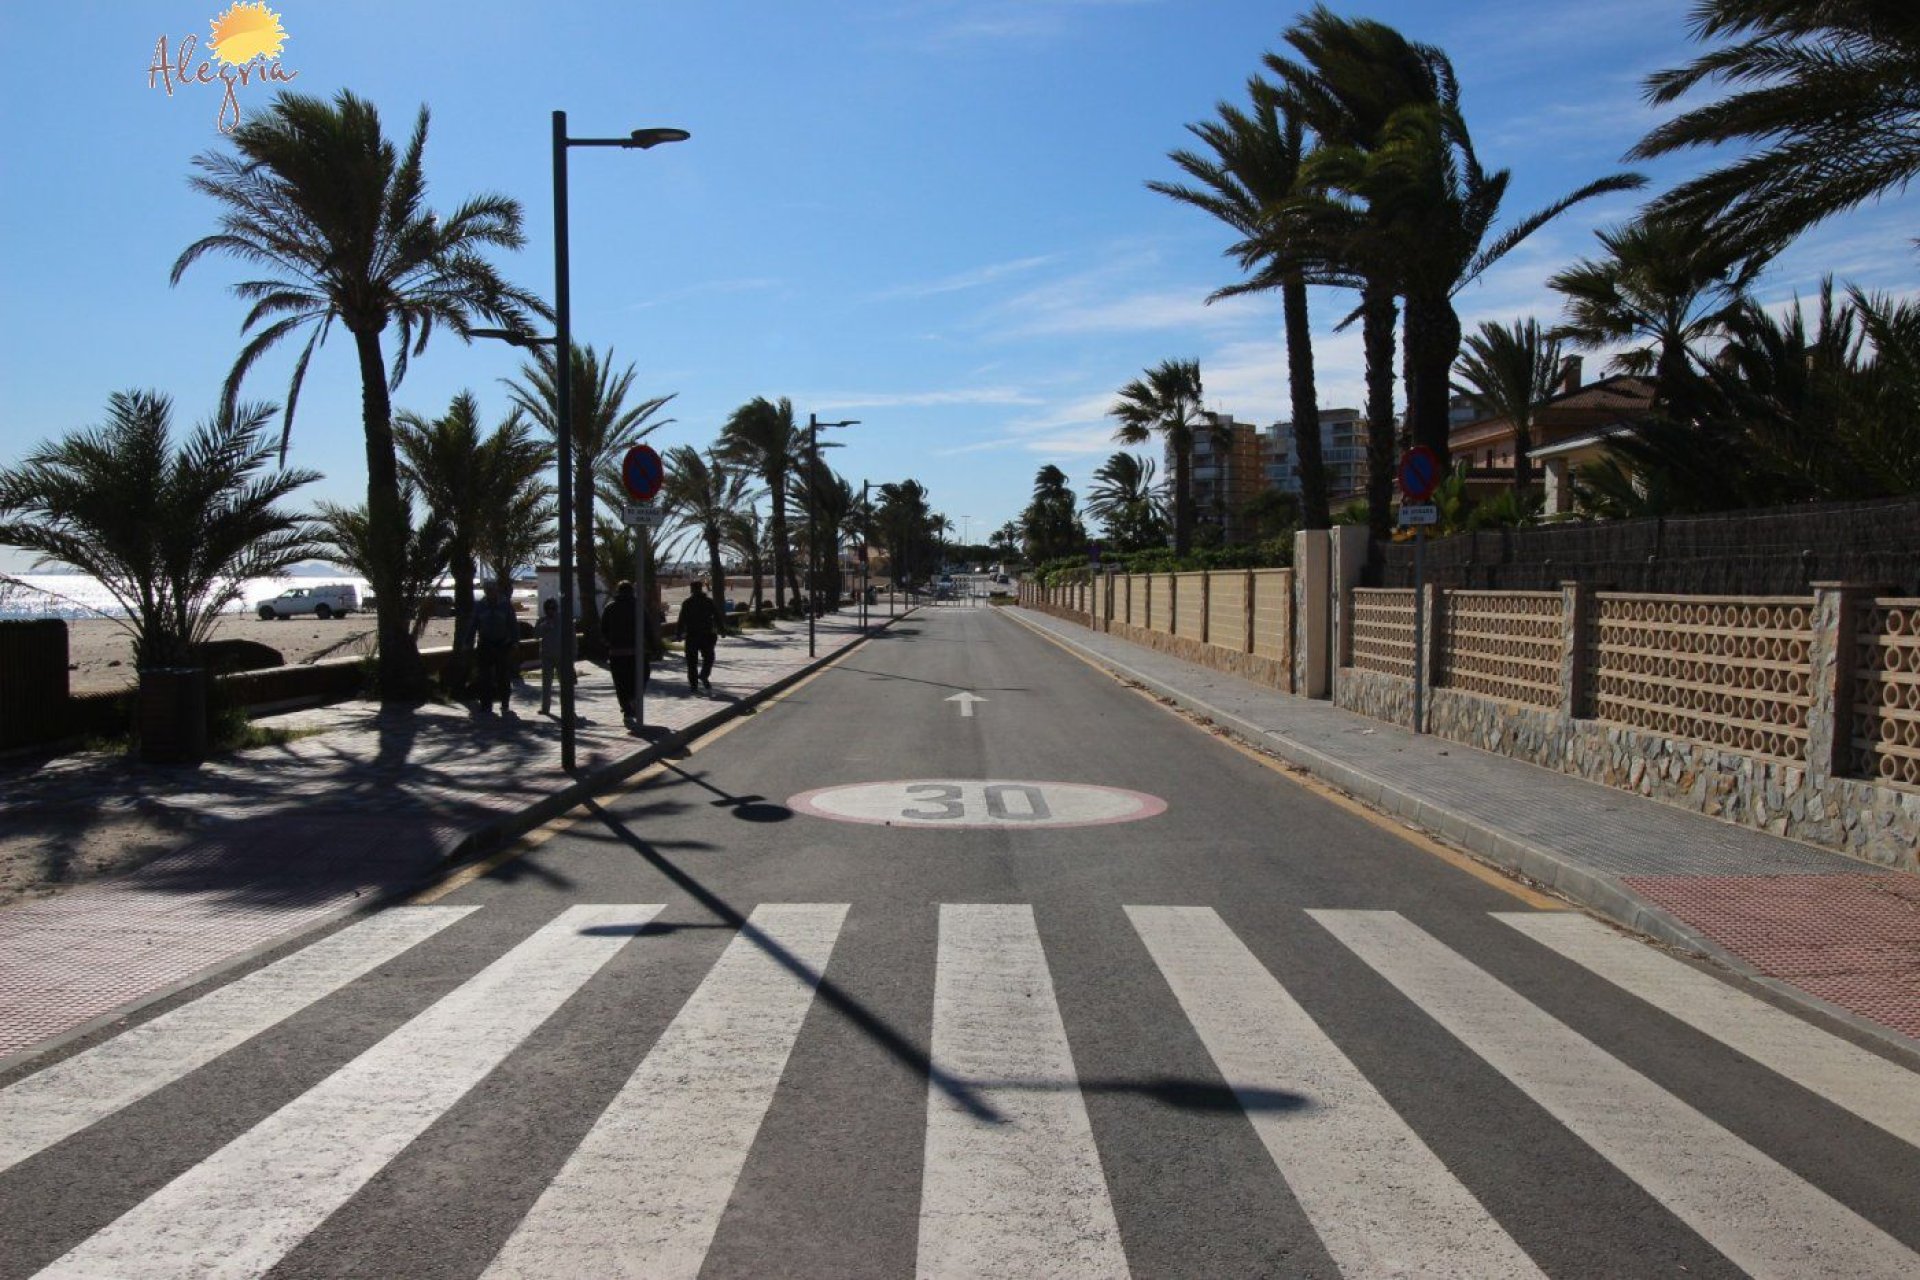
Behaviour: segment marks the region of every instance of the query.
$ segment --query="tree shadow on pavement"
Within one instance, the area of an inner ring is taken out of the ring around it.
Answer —
[[[769,801],[762,795],[735,795],[708,781],[702,776],[691,773],[673,764],[666,764],[666,770],[719,798],[711,802],[712,807],[729,809],[733,817],[747,821],[764,823],[785,821],[793,816],[793,811],[784,805]]]

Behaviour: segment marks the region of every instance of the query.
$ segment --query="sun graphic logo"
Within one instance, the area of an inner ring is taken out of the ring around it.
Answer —
[[[241,0],[211,21],[211,50],[218,59],[232,66],[238,66],[258,58],[273,58],[278,56],[287,37],[279,15],[268,9],[264,2],[247,3]]]

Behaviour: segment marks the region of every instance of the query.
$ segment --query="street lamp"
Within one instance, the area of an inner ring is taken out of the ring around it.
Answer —
[[[818,578],[819,508],[819,493],[815,491],[810,493],[808,584],[809,601],[808,620],[810,658],[816,655],[816,616],[819,610]],[[835,428],[857,425],[860,420],[845,420],[833,422],[819,422],[815,414],[809,413],[809,486],[817,482],[819,466],[817,434],[820,427]]]
[[[471,335],[498,338],[520,347],[550,345],[555,348],[556,465],[560,478],[558,501],[560,640],[561,761],[563,772],[575,769],[575,710],[573,680],[575,607],[571,493],[573,465],[571,431],[572,352],[571,342],[567,178],[567,149],[571,147],[610,147],[645,150],[664,143],[684,141],[691,137],[687,130],[671,127],[637,129],[622,138],[568,138],[565,111],[552,112],[552,157],[555,221],[555,334],[543,339],[511,330],[471,329]]]

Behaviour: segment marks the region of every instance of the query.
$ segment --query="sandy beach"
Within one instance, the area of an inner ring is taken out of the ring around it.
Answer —
[[[375,622],[371,615],[355,615],[323,621],[307,618],[266,621],[250,615],[224,616],[216,627],[216,638],[253,640],[278,650],[289,666],[328,657],[359,656],[373,652]],[[130,687],[135,683],[131,637],[125,629],[108,619],[93,618],[68,621],[69,671],[70,688],[73,693],[104,692]],[[421,648],[444,647],[452,642],[452,618],[432,619],[420,639]]]

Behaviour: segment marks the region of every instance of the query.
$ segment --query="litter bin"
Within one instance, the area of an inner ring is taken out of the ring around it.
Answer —
[[[208,754],[207,671],[199,667],[151,668],[140,672],[138,727],[141,760],[151,763],[198,763]]]

